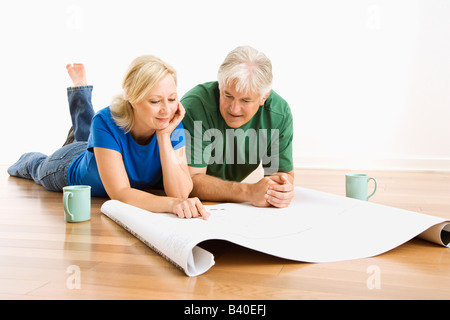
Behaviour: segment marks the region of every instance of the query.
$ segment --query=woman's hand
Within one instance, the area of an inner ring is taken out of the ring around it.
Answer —
[[[185,115],[185,110],[181,102],[178,102],[177,110],[176,111],[173,117],[166,128],[159,130],[156,131],[157,134],[168,134],[168,135],[172,134],[173,130],[178,126],[184,117]]]
[[[184,218],[188,219],[192,218],[196,218],[200,216],[206,221],[210,216],[210,214],[205,208],[198,198],[190,198],[188,199],[176,199],[173,207],[172,212],[180,218]]]

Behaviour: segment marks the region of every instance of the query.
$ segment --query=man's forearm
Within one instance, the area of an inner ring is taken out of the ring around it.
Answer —
[[[246,202],[250,200],[251,185],[249,184],[236,182],[226,181],[216,177],[210,176],[206,174],[197,174],[192,176],[193,183],[194,187],[191,193],[191,197],[197,197],[201,200],[206,201],[217,201],[222,202],[226,201],[233,202]]]

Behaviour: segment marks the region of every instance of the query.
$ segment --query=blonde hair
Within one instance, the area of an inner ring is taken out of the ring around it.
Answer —
[[[272,85],[273,78],[271,61],[267,58],[265,54],[249,46],[240,46],[229,53],[220,67],[218,73],[219,88],[225,88],[234,84],[237,91],[247,93],[251,92],[260,94],[261,97],[270,92]]]
[[[133,60],[127,70],[122,85],[123,93],[115,97],[112,102],[110,108],[113,118],[117,125],[127,133],[132,129],[134,122],[134,111],[131,104],[134,103],[140,102],[148,93],[162,78],[168,74],[170,74],[174,77],[175,83],[177,82],[175,69],[157,57],[150,55],[144,55]]]

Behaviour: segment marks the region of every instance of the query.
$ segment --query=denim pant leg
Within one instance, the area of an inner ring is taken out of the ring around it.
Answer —
[[[39,183],[47,189],[53,191],[63,191],[63,187],[69,185],[67,175],[69,166],[76,158],[86,150],[88,142],[82,141],[72,143],[61,148],[50,156],[43,160],[38,171],[38,177]]]
[[[77,87],[71,87],[67,88],[68,102],[69,100],[69,107],[72,123],[74,133],[75,141],[88,141],[92,119],[95,114],[92,104],[92,94],[93,86],[79,86]]]
[[[8,168],[8,173],[12,176],[33,180],[47,189],[53,191],[62,191],[64,187],[68,185],[67,171],[70,165],[75,159],[77,157],[87,149],[87,142],[75,142],[59,149],[49,157],[39,152],[34,152],[23,154],[15,164]]]
[[[42,163],[47,157],[47,155],[37,152],[29,152],[31,153],[26,153],[22,155],[16,163],[9,167],[7,171],[9,175],[22,178],[33,180],[38,184],[41,184],[38,177],[38,172],[40,167]]]

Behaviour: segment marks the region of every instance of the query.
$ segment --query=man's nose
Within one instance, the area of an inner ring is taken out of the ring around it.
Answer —
[[[230,111],[233,113],[239,113],[239,112],[241,108],[240,103],[238,101],[234,100],[235,101],[231,102],[231,106]]]

